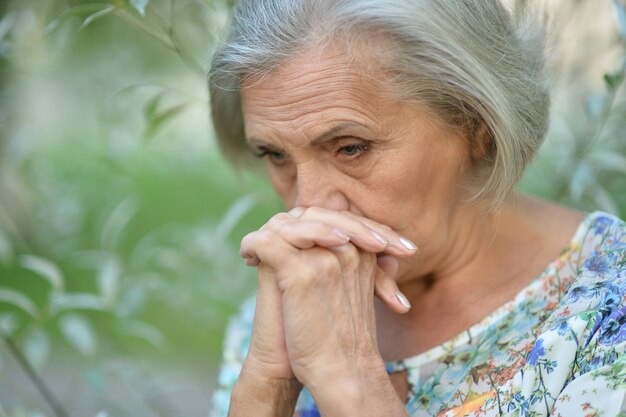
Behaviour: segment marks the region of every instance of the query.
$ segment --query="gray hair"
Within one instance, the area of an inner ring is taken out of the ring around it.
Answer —
[[[491,196],[492,207],[496,207],[514,187],[545,137],[549,118],[549,95],[542,74],[544,60],[543,25],[534,23],[530,13],[509,10],[498,0],[243,0],[235,8],[229,39],[215,52],[209,76],[213,122],[222,151],[234,162],[240,160],[245,142],[240,90],[241,82],[249,77],[263,77],[285,62],[298,56],[307,48],[338,39],[348,41],[373,34],[391,45],[383,51],[382,62],[391,78],[391,83],[398,100],[415,103],[428,109],[448,126],[459,129],[470,142],[482,151],[476,178],[480,187],[474,198]]]

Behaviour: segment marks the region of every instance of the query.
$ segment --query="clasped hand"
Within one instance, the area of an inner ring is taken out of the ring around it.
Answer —
[[[296,208],[287,213],[277,214],[259,230],[249,234],[242,240],[241,253],[248,265],[258,266],[258,284],[257,303],[249,352],[244,367],[272,379],[296,379],[313,391],[317,387],[338,380],[353,381],[363,375],[385,369],[376,340],[375,296],[397,313],[405,313],[410,307],[393,280],[398,268],[397,258],[412,255],[416,249],[414,245],[387,226],[348,212],[340,212],[319,208]]]

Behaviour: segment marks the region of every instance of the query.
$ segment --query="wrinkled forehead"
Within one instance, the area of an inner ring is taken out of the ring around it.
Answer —
[[[349,51],[341,47],[309,48],[297,57],[282,64],[264,76],[250,77],[244,80],[241,85],[242,107],[246,131],[255,130],[259,128],[267,129],[280,124],[283,129],[286,124],[294,123],[287,128],[301,130],[321,122],[336,121],[356,121],[360,123],[376,123],[375,116],[391,97],[384,75],[373,70],[372,64],[352,57]]]

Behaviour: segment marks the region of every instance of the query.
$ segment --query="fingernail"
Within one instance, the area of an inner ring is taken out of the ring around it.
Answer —
[[[417,247],[414,243],[407,239],[403,237],[400,237],[399,240],[405,248],[406,248],[410,250],[416,250],[417,248]]]
[[[343,242],[347,243],[350,239],[349,235],[348,235],[340,230],[338,229],[334,229],[333,231],[335,235],[339,237]]]
[[[389,241],[383,236],[379,233],[375,231],[373,231],[372,234],[374,238],[385,245],[389,245]]]
[[[405,295],[400,292],[396,292],[396,297],[398,300],[405,308],[410,309],[411,307],[411,305]]]

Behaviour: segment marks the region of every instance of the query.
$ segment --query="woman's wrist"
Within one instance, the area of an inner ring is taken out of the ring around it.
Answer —
[[[311,393],[322,415],[330,417],[351,415],[368,416],[378,416],[382,415],[396,417],[406,417],[407,415],[403,404],[396,392],[381,360],[379,364],[365,368],[356,368],[342,370],[338,368],[334,371],[329,371],[324,376],[320,373],[310,380],[306,386]]]
[[[228,417],[290,417],[293,415],[296,403],[300,392],[302,388],[302,384],[295,378],[273,378],[248,370],[244,366],[240,376],[233,388]]]

